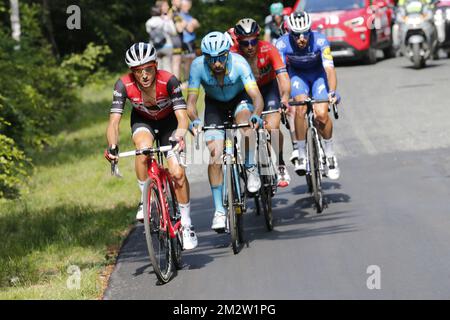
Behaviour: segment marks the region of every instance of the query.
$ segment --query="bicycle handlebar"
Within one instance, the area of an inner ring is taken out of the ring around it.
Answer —
[[[130,157],[134,156],[147,155],[147,156],[152,154],[159,153],[168,152],[173,150],[173,146],[162,146],[164,147],[156,148],[147,148],[121,153],[118,154],[119,158]]]
[[[309,105],[307,104],[325,103],[326,103],[332,106],[335,119],[339,119],[339,116],[337,104],[330,104],[330,102],[329,100],[321,99],[316,100],[314,99],[307,99],[309,100],[301,101],[291,101],[289,102],[289,106],[295,107]],[[284,112],[286,111],[287,107],[283,105],[283,108]],[[331,111],[331,108],[329,107],[329,111]]]
[[[276,109],[278,110],[274,110],[266,111],[262,112],[261,116],[263,116],[263,117],[271,114],[280,113],[280,110]]]
[[[248,128],[252,126],[248,123],[243,123],[241,124],[226,124],[222,125],[206,126],[202,128],[202,131],[215,130],[224,130],[228,129],[235,130],[243,128]]]
[[[300,106],[304,106],[309,104],[309,103],[313,104],[320,103],[330,103],[328,99],[324,100],[326,99],[317,100],[313,99],[308,99],[304,101],[291,101],[290,100],[289,105],[295,107]]]

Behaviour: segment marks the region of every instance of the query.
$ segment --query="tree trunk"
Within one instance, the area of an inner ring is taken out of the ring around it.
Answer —
[[[59,59],[60,55],[59,54],[59,50],[55,39],[53,26],[51,18],[49,2],[48,0],[42,0],[43,10],[43,22],[46,29],[46,32],[49,40],[52,46],[52,50],[55,56]]]
[[[19,0],[10,0],[11,14],[10,18],[11,20],[12,38],[18,42],[20,42],[21,30],[20,18],[19,9]]]

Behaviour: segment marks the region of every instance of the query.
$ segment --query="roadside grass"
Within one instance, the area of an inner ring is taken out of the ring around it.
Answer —
[[[119,163],[124,179],[111,178],[110,167],[103,157],[106,141],[105,135],[112,95],[112,88],[117,77],[113,76],[102,86],[92,85],[80,91],[82,102],[71,123],[56,136],[53,145],[43,152],[33,156],[34,164],[32,177],[24,183],[21,198],[14,201],[0,200],[0,299],[48,299],[52,300],[93,299],[101,298],[107,283],[108,273],[115,262],[120,247],[134,221],[139,195],[134,170],[134,159],[130,158],[124,159]],[[122,151],[133,149],[130,133],[130,105],[121,122],[120,134],[120,146]],[[79,288],[69,285],[76,275],[70,267],[75,266],[81,270]],[[199,102],[199,114],[203,114],[203,104],[204,96],[202,92]]]
[[[108,120],[113,85],[116,78],[112,77],[103,88],[92,86],[81,91],[83,102],[70,125],[58,134],[52,147],[40,154],[34,156],[33,176],[23,187],[23,196],[16,201],[0,201],[0,299],[97,299],[101,297],[104,285],[102,275],[108,265],[114,263],[116,254],[130,226],[133,222],[139,194],[135,179],[133,159],[126,159],[121,162],[121,169],[124,175],[124,179],[113,179],[110,175],[110,167],[103,157],[103,151],[106,144],[105,133]],[[121,124],[121,150],[132,149],[129,125],[129,108]],[[71,276],[69,266],[77,266],[81,271],[80,289],[68,289],[67,282]]]

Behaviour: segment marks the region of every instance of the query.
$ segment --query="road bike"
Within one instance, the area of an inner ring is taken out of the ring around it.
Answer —
[[[144,186],[143,197],[144,222],[146,242],[151,263],[155,273],[161,284],[166,284],[171,280],[176,270],[182,269],[182,259],[183,243],[181,219],[181,215],[176,197],[174,184],[167,169],[163,165],[163,154],[170,151],[174,151],[181,165],[182,163],[179,153],[173,150],[174,146],[166,146],[160,147],[158,140],[155,148],[147,148],[118,154],[120,158],[143,155],[147,156],[148,178]],[[116,163],[112,163],[112,173],[118,173],[118,168]]]
[[[228,116],[228,120],[222,125],[216,125],[206,126],[200,129],[204,132],[211,130],[225,130],[225,136],[223,156],[223,175],[224,179],[223,198],[223,204],[227,211],[227,215],[226,228],[223,232],[229,233],[231,237],[231,242],[234,255],[239,253],[244,243],[244,239],[243,216],[247,209],[246,202],[246,193],[245,189],[247,179],[246,174],[237,144],[237,140],[236,131],[241,129],[250,127],[250,123],[240,124],[233,124],[233,119],[231,111]],[[198,145],[198,133],[197,135],[197,147]]]
[[[271,147],[271,135],[265,127],[258,130],[257,141],[257,146],[258,150],[257,155],[257,160],[259,172],[261,180],[261,189],[255,197],[256,214],[261,216],[261,206],[264,213],[266,227],[268,231],[272,231],[274,227],[272,209],[272,199],[276,192],[277,191],[278,181],[277,171],[272,157],[273,151]],[[281,112],[278,110],[272,110],[261,113],[263,118],[268,115]]]
[[[333,109],[335,119],[339,119],[338,109],[336,104],[330,105],[328,100],[316,100],[309,98],[302,102],[295,101],[288,104],[294,107],[303,106],[307,106],[306,118],[307,120],[306,147],[306,152],[307,156],[306,161],[306,179],[309,192],[313,195],[317,213],[322,213],[324,208],[323,192],[322,187],[322,177],[326,176],[327,160],[322,144],[321,138],[315,126],[314,107],[315,104],[325,103],[329,103],[329,110]]]

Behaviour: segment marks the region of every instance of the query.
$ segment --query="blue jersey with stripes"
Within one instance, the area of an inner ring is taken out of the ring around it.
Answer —
[[[299,48],[294,38],[289,34],[284,35],[277,41],[276,46],[282,57],[283,61],[287,66],[290,75],[297,74],[300,72],[316,72],[326,67],[334,67],[333,59],[331,52],[330,45],[325,35],[319,32],[312,31],[308,43],[306,47],[302,49]]]
[[[257,88],[257,84],[249,64],[241,55],[229,52],[229,55],[226,66],[226,73],[223,85],[220,84],[206,62],[204,56],[197,57],[193,62],[191,66],[189,82],[189,94],[199,94],[200,85],[202,85],[207,97],[223,102],[228,102],[234,99],[239,94],[246,90],[253,88]]]

